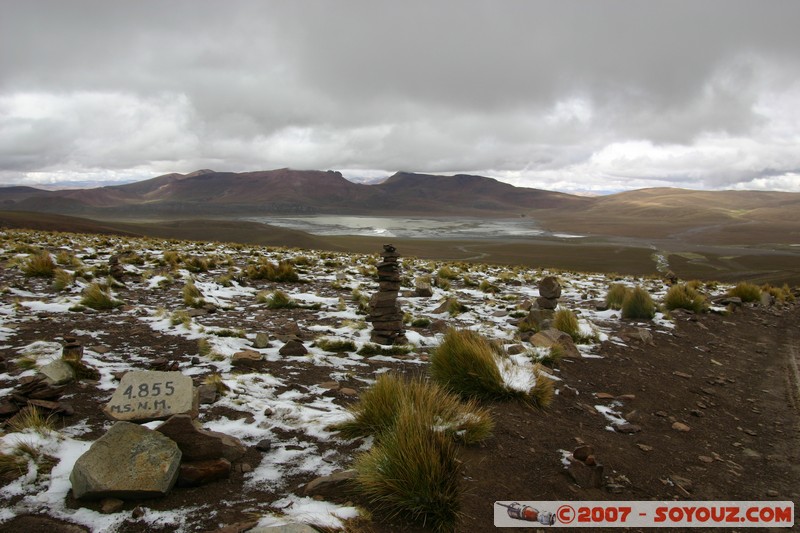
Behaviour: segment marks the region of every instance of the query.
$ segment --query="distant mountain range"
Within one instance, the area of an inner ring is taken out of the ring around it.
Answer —
[[[516,187],[488,177],[469,175],[445,176],[399,172],[377,184],[353,183],[334,171],[277,170],[238,173],[201,170],[187,174],[169,174],[134,183],[87,189],[47,190],[21,186],[0,187],[0,210],[61,214],[106,219],[186,218],[329,214],[352,215],[509,217],[530,216],[551,230],[606,235],[657,238],[674,237],[697,240],[701,234],[716,241],[755,244],[766,242],[800,243],[800,193],[741,191],[697,191],[667,188],[646,189],[596,197],[578,196],[538,189]]]

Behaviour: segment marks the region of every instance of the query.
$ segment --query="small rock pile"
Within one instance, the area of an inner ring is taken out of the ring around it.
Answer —
[[[379,291],[373,295],[370,301],[370,312],[367,320],[373,324],[373,331],[371,335],[371,341],[382,345],[389,345],[406,342],[403,326],[403,315],[397,300],[400,287],[400,267],[398,262],[399,256],[394,245],[386,244],[382,253],[383,261],[377,265],[379,285]]]
[[[557,278],[553,276],[547,276],[539,282],[538,287],[540,296],[537,298],[536,302],[539,308],[542,309],[555,310],[558,304],[558,300],[561,295],[561,286]]]

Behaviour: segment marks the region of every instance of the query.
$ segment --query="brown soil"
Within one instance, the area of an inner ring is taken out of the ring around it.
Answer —
[[[464,475],[463,519],[457,531],[469,532],[493,530],[493,502],[513,500],[798,500],[800,476],[796,401],[799,387],[789,361],[797,355],[798,306],[781,310],[747,307],[729,315],[679,315],[675,330],[655,331],[653,345],[631,341],[627,347],[605,341],[600,351],[602,359],[565,360],[560,364],[559,375],[564,379],[552,407],[541,412],[513,402],[492,404],[496,426],[494,436],[483,444],[463,449]],[[598,461],[604,465],[605,480],[622,486],[616,494],[604,488],[581,488],[566,474],[560,449],[570,451],[582,443],[593,445]],[[231,479],[195,489],[177,489],[164,499],[141,502],[143,506],[161,509],[218,502],[242,490],[243,474],[236,471]],[[613,401],[595,398],[595,393],[636,397],[622,400],[617,410],[642,428],[637,434],[625,434],[608,430],[608,421],[593,407]],[[220,514],[206,524],[210,530],[220,523],[247,522],[248,510],[234,506],[220,508]],[[415,530],[410,524],[376,522],[358,525],[360,531],[389,532]],[[75,405],[95,405],[83,384],[72,385]],[[30,531],[30,516],[0,525],[0,531]],[[310,364],[303,376],[309,385],[325,378]],[[692,481],[686,492],[670,481],[676,475]],[[261,454],[251,448],[243,461],[257,466]],[[671,429],[675,420],[690,426],[688,433]],[[96,408],[78,411],[76,417],[97,416]],[[133,519],[121,531],[143,531]],[[298,484],[310,481],[302,476],[292,481]],[[138,503],[129,502],[125,510],[132,511]],[[637,445],[653,448],[646,452]]]

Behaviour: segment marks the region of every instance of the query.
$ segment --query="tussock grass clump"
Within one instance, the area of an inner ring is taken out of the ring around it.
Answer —
[[[624,285],[620,283],[612,283],[609,287],[605,300],[605,304],[611,309],[620,310],[626,295],[628,292],[628,288]]]
[[[0,452],[0,481],[5,482],[9,482],[21,476],[26,473],[28,463],[25,458],[15,454],[9,454]]]
[[[761,288],[754,284],[746,282],[741,282],[727,292],[730,297],[739,297],[744,302],[756,302],[760,301],[761,295]]]
[[[459,518],[460,511],[462,466],[457,457],[457,448],[453,441],[441,432],[431,429],[432,421],[430,417],[407,406],[397,415],[395,430],[385,433],[381,441],[359,457],[355,463],[357,491],[376,507],[376,511],[390,519],[398,517],[406,517],[436,531],[451,531]]]
[[[204,300],[201,292],[193,282],[189,281],[183,286],[182,292],[184,304],[190,307],[199,308],[205,305],[206,301]]]
[[[426,317],[413,318],[410,323],[412,327],[423,328],[428,328],[431,324],[431,320]]]
[[[56,264],[49,252],[43,250],[42,252],[29,256],[22,265],[22,270],[26,277],[42,277],[53,278],[56,268]]]
[[[355,352],[357,349],[355,342],[349,339],[340,339],[320,338],[315,341],[317,347],[318,347],[324,351],[332,353]]]
[[[486,280],[482,280],[479,285],[479,290],[485,293],[496,293],[500,290],[497,286],[491,283]]]
[[[186,258],[184,262],[184,266],[189,272],[196,273],[207,272],[210,267],[209,261],[204,258],[196,256],[191,256]]]
[[[54,272],[52,285],[55,290],[60,292],[67,288],[71,286],[73,282],[73,277],[71,274],[60,268],[57,268]]]
[[[372,343],[366,343],[358,350],[357,354],[363,356],[369,357],[378,355],[387,356],[405,355],[411,352],[411,347],[406,345],[396,345],[384,347],[380,345]]]
[[[246,271],[247,277],[252,280],[264,280],[276,282],[294,282],[299,281],[299,276],[295,269],[294,265],[290,262],[286,261],[281,261],[277,264],[262,259],[258,263],[249,265]]]
[[[437,277],[442,279],[453,280],[457,279],[459,276],[458,272],[446,265],[438,269],[436,276]]]
[[[655,305],[649,293],[643,287],[638,286],[627,292],[622,304],[622,318],[629,319],[640,319],[651,320],[655,315]]]
[[[54,419],[50,416],[45,416],[36,406],[29,406],[24,408],[11,419],[8,421],[8,425],[14,432],[21,432],[30,429],[41,434],[45,434],[54,430]]]
[[[565,308],[559,308],[555,314],[552,323],[552,327],[566,333],[577,343],[581,338],[580,330],[577,317],[573,311]]]
[[[297,302],[291,298],[288,294],[280,290],[275,290],[264,300],[269,309],[286,309],[299,307],[298,306]]]
[[[66,250],[61,250],[56,257],[56,261],[59,265],[77,267],[81,267],[81,262],[73,253]]]
[[[671,286],[664,298],[664,305],[668,310],[683,309],[692,311],[696,313],[701,313],[705,311],[707,306],[705,296],[699,293],[695,287],[687,283],[688,284],[679,284]]]
[[[423,417],[430,420],[432,428],[443,433],[456,440],[469,444],[484,440],[489,437],[493,428],[493,424],[489,411],[478,406],[477,401],[471,400],[462,403],[458,396],[447,391],[434,382],[419,378],[408,379],[394,374],[381,374],[375,384],[360,395],[359,401],[348,408],[354,419],[340,423],[336,427],[347,439],[370,435],[376,435],[380,441],[383,434],[394,429],[396,420],[403,408],[409,408]]]
[[[113,298],[109,288],[96,283],[92,283],[83,291],[83,295],[80,301],[81,305],[97,310],[109,310],[122,305],[122,302]]]
[[[173,312],[170,316],[170,322],[172,326],[182,325],[187,328],[191,328],[191,318],[187,312],[182,310]]]
[[[535,391],[537,380],[534,375],[515,365],[502,352],[498,346],[479,334],[469,330],[461,330],[449,329],[442,342],[434,351],[430,360],[430,375],[435,382],[466,399],[508,400],[517,399],[543,408],[546,404],[539,404]]]

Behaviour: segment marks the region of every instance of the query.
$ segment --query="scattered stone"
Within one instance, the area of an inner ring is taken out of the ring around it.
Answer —
[[[515,355],[523,353],[526,351],[525,347],[520,344],[516,344],[511,346],[505,351],[510,355]]]
[[[257,333],[254,341],[253,346],[258,349],[263,349],[271,347],[269,336],[269,334],[262,332]]]
[[[124,501],[120,499],[116,498],[105,498],[100,502],[101,506],[101,512],[104,514],[112,514],[118,512],[122,509],[124,505]]]
[[[315,496],[322,496],[326,499],[334,499],[341,496],[343,491],[345,491],[350,487],[357,475],[355,470],[350,469],[334,473],[330,475],[317,478],[306,484],[303,490],[304,495],[312,497]]]
[[[641,450],[645,452],[649,452],[653,451],[654,448],[651,446],[645,444],[637,443],[636,446]]]
[[[582,445],[577,448],[573,451],[573,455],[577,460],[585,462],[588,457],[594,455],[594,450],[592,446],[588,445]]]
[[[667,417],[668,415],[668,413],[664,411],[656,411],[655,414],[656,416],[661,417]]]
[[[256,351],[248,349],[244,349],[233,354],[231,361],[231,364],[236,367],[246,367],[250,368],[255,367],[263,360],[262,354]]]
[[[568,473],[579,486],[583,488],[601,488],[603,479],[603,464],[597,464],[589,465],[571,455],[567,457],[569,462]]]
[[[415,289],[414,294],[418,297],[428,298],[433,296],[433,291],[431,286],[429,283],[419,280],[415,283]]]
[[[216,386],[212,384],[201,384],[197,387],[198,393],[198,400],[201,405],[208,405],[212,404],[216,402],[218,398],[218,392]]]
[[[671,425],[672,429],[678,431],[683,432],[687,432],[691,430],[690,426],[684,423],[676,421]]]
[[[130,371],[123,376],[117,389],[103,411],[111,419],[121,421],[148,421],[166,419],[177,414],[188,414],[195,418],[198,414],[199,395],[193,386],[191,378],[178,372],[140,371]]]
[[[330,381],[328,382],[324,382],[319,384],[319,388],[320,387],[324,389],[335,391],[339,389],[340,388],[340,384],[338,382],[334,381]]]
[[[300,340],[295,339],[291,339],[282,346],[279,351],[279,354],[285,356],[302,356],[308,353],[307,349]]]
[[[671,481],[675,484],[675,486],[689,493],[692,491],[693,485],[692,481],[684,477],[677,475],[671,475],[670,477]]]
[[[256,527],[259,521],[260,520],[251,520],[249,521],[239,522],[229,525],[220,528],[207,533],[249,533],[263,528]]]
[[[684,378],[687,379],[691,379],[693,376],[690,374],[684,372],[678,371],[674,371],[672,374],[678,377]]]
[[[616,397],[615,396],[611,394],[603,392],[599,392],[594,394],[595,398],[602,400],[612,400]]]
[[[272,442],[268,440],[264,439],[263,439],[256,444],[256,449],[262,452],[266,452],[271,450],[272,446]]]
[[[776,490],[771,489],[766,491],[766,495],[769,497],[777,497],[779,496],[779,492]]]
[[[112,497],[127,499],[137,499],[163,496],[173,487],[177,479],[181,457],[181,452],[175,442],[158,432],[136,424],[125,422],[117,422],[77,460],[70,476],[74,498],[80,499],[98,499]]]
[[[223,458],[199,461],[181,462],[177,484],[179,487],[190,487],[204,485],[208,483],[229,477],[231,470],[231,462]]]
[[[98,354],[103,355],[109,353],[112,349],[108,347],[103,345],[95,345],[88,348],[92,351]]]
[[[571,337],[566,333],[553,328],[550,328],[537,333],[530,338],[530,342],[535,346],[548,348],[553,345],[557,344],[562,347],[564,353],[563,357],[570,359],[571,358],[577,359],[581,357],[580,353]]]
[[[713,458],[708,456],[701,455],[697,457],[701,462],[709,464],[714,462],[714,460]]]
[[[140,506],[136,506],[132,511],[131,513],[131,517],[138,520],[138,519],[143,517],[146,513],[145,508],[144,508]]]
[[[65,337],[65,342],[62,348],[62,359],[69,361],[79,362],[82,359],[84,351],[83,345],[74,337]]]
[[[634,401],[637,397],[633,394],[624,394],[616,397],[615,399],[621,401]]]
[[[242,443],[234,437],[222,433],[202,429],[197,422],[187,415],[176,415],[157,427],[156,431],[173,440],[182,452],[184,461],[202,461],[223,458],[231,462],[235,461],[242,457],[246,450]]]
[[[629,423],[617,423],[612,426],[618,432],[628,434],[632,434],[637,433],[641,431],[641,427],[635,424]]]
[[[654,345],[654,340],[652,334],[649,329],[635,326],[628,326],[618,330],[617,335],[624,341],[634,340],[649,345]]]
[[[65,359],[57,359],[38,369],[40,374],[42,374],[50,385],[62,385],[74,381],[76,378],[76,374],[74,368]]]
[[[757,451],[754,450],[749,448],[744,448],[743,447],[742,452],[746,457],[751,458],[761,458],[762,454]]]
[[[341,388],[340,390],[339,388],[339,393],[345,396],[357,396],[357,391],[351,388]]]
[[[237,466],[237,470],[242,473],[247,473],[252,472],[253,468],[250,464],[246,463],[242,463]]]

